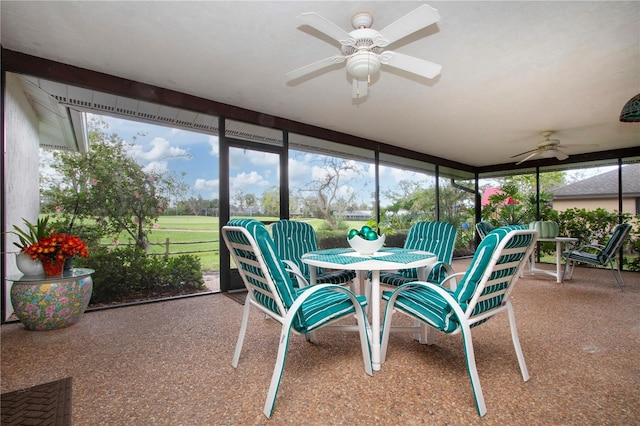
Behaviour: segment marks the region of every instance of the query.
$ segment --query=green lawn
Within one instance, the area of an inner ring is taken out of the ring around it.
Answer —
[[[189,254],[199,257],[204,271],[219,271],[219,249],[222,242],[218,231],[219,225],[219,218],[202,216],[161,216],[157,223],[158,227],[149,233],[149,239],[152,245],[148,252],[162,254],[166,252],[166,241],[169,240],[169,251],[170,255]],[[132,238],[126,234],[120,234],[119,244],[133,244]],[[256,220],[274,221],[278,219],[269,217],[255,217]],[[103,243],[110,244],[112,240],[103,240]],[[314,219],[313,222],[322,223],[320,219]]]
[[[158,222],[158,228],[153,230],[148,237],[152,245],[150,253],[165,253],[166,247],[165,242],[169,238],[169,253],[199,252],[201,253],[190,253],[200,258],[204,271],[219,271],[219,249],[222,242],[218,231],[219,221],[218,217],[193,216],[161,216]],[[305,220],[317,230],[325,220],[312,218]],[[349,227],[359,228],[366,222],[360,221],[348,222]],[[255,219],[270,222],[278,219],[271,217],[255,217]],[[126,236],[121,236],[120,243],[133,242]]]

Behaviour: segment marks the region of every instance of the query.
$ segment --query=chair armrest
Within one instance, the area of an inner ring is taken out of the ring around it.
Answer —
[[[455,274],[455,272],[450,264],[447,263],[442,261],[437,261],[437,262],[433,264],[426,267],[425,270],[425,276],[428,280],[428,278],[430,274],[433,269],[440,265],[440,266],[444,268],[446,275],[445,280],[450,276],[454,274]],[[454,288],[458,285],[457,284],[455,278],[454,279],[452,284]]]
[[[579,250],[590,248],[596,249],[599,250],[603,249],[606,246],[599,244],[587,244],[589,245],[584,245],[579,248]]]
[[[457,287],[457,277],[463,276],[466,272],[461,272],[455,273],[455,272],[450,275],[449,275],[439,284],[444,287],[446,282],[451,281],[449,284],[449,289],[453,291],[455,291]],[[452,268],[451,271],[453,272]]]
[[[302,273],[298,266],[293,262],[288,260],[282,259],[282,261],[285,265],[285,270],[295,275],[299,288],[307,287],[309,283]]]
[[[604,245],[596,244],[588,244],[579,247],[575,249],[568,250],[567,252],[570,253],[576,251],[587,252],[598,252],[601,250],[605,247]]]

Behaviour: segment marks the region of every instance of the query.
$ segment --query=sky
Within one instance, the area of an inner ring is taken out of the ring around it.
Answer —
[[[105,116],[98,116],[108,124],[107,133],[115,133],[122,139],[135,145],[131,152],[134,159],[144,167],[162,172],[170,171],[182,176],[182,180],[191,188],[185,198],[198,197],[205,199],[219,199],[219,160],[218,137],[180,129]],[[278,155],[255,151],[230,148],[230,192],[232,197],[239,192],[255,194],[259,198],[265,190],[279,184],[279,162]],[[325,172],[318,155],[309,153],[297,152],[289,159],[289,174],[290,186],[293,191],[306,187],[308,183],[321,178]],[[364,203],[372,205],[372,197],[375,172],[373,164],[353,162],[352,166],[359,171],[345,177],[345,183],[339,189],[341,195],[347,196],[354,192],[358,204]],[[400,181],[422,182],[423,187],[432,185],[433,181],[424,175],[404,170],[380,166],[381,206],[388,206],[390,202],[383,193],[397,188]],[[601,169],[577,171],[581,178],[607,170]]]
[[[135,144],[131,154],[138,163],[147,169],[151,169],[161,172],[171,171],[183,175],[182,179],[192,189],[186,197],[199,195],[206,199],[218,198],[219,177],[218,154],[218,137],[169,127],[153,125],[140,122],[105,116],[98,116],[108,124],[107,134],[115,133],[124,141]]]
[[[107,134],[116,133],[122,140],[136,144],[131,153],[134,159],[144,167],[162,172],[169,171],[183,175],[182,179],[190,188],[187,198],[200,196],[205,199],[218,198],[219,184],[219,164],[218,137],[189,131],[106,116],[97,116],[108,124]],[[279,160],[276,154],[230,148],[230,168],[231,196],[238,191],[260,195],[267,189],[279,184]],[[311,181],[322,178],[324,172],[319,155],[308,153],[298,152],[289,159],[289,174],[290,186],[293,190],[303,188]],[[353,167],[358,170],[358,175],[354,172],[345,176],[346,184],[340,186],[339,191],[344,196],[355,193],[357,203],[372,203],[371,195],[374,190],[373,184],[375,173],[373,164],[352,162]],[[381,183],[392,188],[401,180],[424,181],[424,175],[390,168],[381,168]],[[383,205],[389,203],[382,200]]]

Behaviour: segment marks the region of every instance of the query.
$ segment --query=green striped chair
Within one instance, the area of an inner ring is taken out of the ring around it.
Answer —
[[[490,223],[485,221],[480,222],[476,224],[476,229],[479,236],[481,240],[484,239],[487,234],[495,229],[495,227],[491,224]]]
[[[393,313],[399,312],[419,321],[418,329],[423,335],[423,342],[430,344],[435,343],[434,330],[442,331],[447,334],[462,334],[467,366],[478,413],[481,417],[486,414],[486,407],[477,371],[471,333],[472,328],[484,323],[494,315],[507,310],[513,343],[524,381],[529,381],[529,376],[518,338],[514,313],[509,297],[515,283],[520,275],[520,271],[533,250],[537,239],[536,231],[519,226],[500,227],[489,233],[481,242],[467,271],[456,275],[462,276],[455,290],[447,288],[444,284],[454,276],[449,276],[442,285],[425,282],[414,282],[405,284],[392,291],[383,291],[383,297],[387,302],[384,318],[381,348],[381,361],[385,362]],[[402,327],[400,331],[415,331],[415,327]]]
[[[281,323],[282,327],[276,361],[263,411],[267,418],[271,417],[282,375],[291,332],[302,334],[311,333],[341,318],[356,316],[365,371],[369,375],[373,375],[370,349],[367,334],[368,323],[363,310],[367,299],[363,296],[356,296],[348,289],[339,285],[323,284],[296,289],[283,263],[276,253],[272,238],[262,223],[252,219],[234,219],[222,228],[222,235],[248,291],[239,334],[232,363],[233,368],[237,368],[250,315],[251,307],[255,308]]]
[[[311,225],[305,222],[285,220],[281,220],[273,223],[271,229],[276,249],[278,255],[291,270],[297,281],[299,288],[308,284],[310,277],[309,265],[302,262],[301,257],[305,254],[309,252],[318,250],[316,235],[315,231]],[[350,284],[351,290],[355,292],[355,284],[356,272],[348,270],[324,270],[318,269],[316,277],[316,284],[322,284],[326,283],[343,285]]]
[[[433,265],[425,272],[427,275],[427,281],[436,283],[440,283],[449,275],[454,273],[451,264],[457,231],[453,225],[445,222],[416,222],[410,229],[403,248],[427,251],[435,254],[439,261]],[[392,286],[399,286],[405,283],[414,281],[418,279],[418,271],[415,267],[408,269],[402,269],[396,272],[390,272],[384,271],[380,273],[380,283]]]
[[[619,268],[614,268],[614,262],[616,262],[618,253],[622,245],[629,234],[632,228],[631,224],[625,223],[616,226],[613,231],[606,245],[597,245],[595,244],[585,245],[575,250],[566,251],[562,255],[565,260],[564,279],[571,280],[574,268],[576,263],[583,263],[592,265],[605,267],[609,266],[621,291],[623,291],[624,283]]]

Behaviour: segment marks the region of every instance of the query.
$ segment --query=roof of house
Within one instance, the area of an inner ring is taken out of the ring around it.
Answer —
[[[617,169],[559,187],[554,190],[554,199],[575,198],[596,197],[601,198],[607,196],[617,196],[618,192],[618,171]],[[622,166],[623,184],[623,192],[625,196],[640,196],[640,163],[635,163]]]

